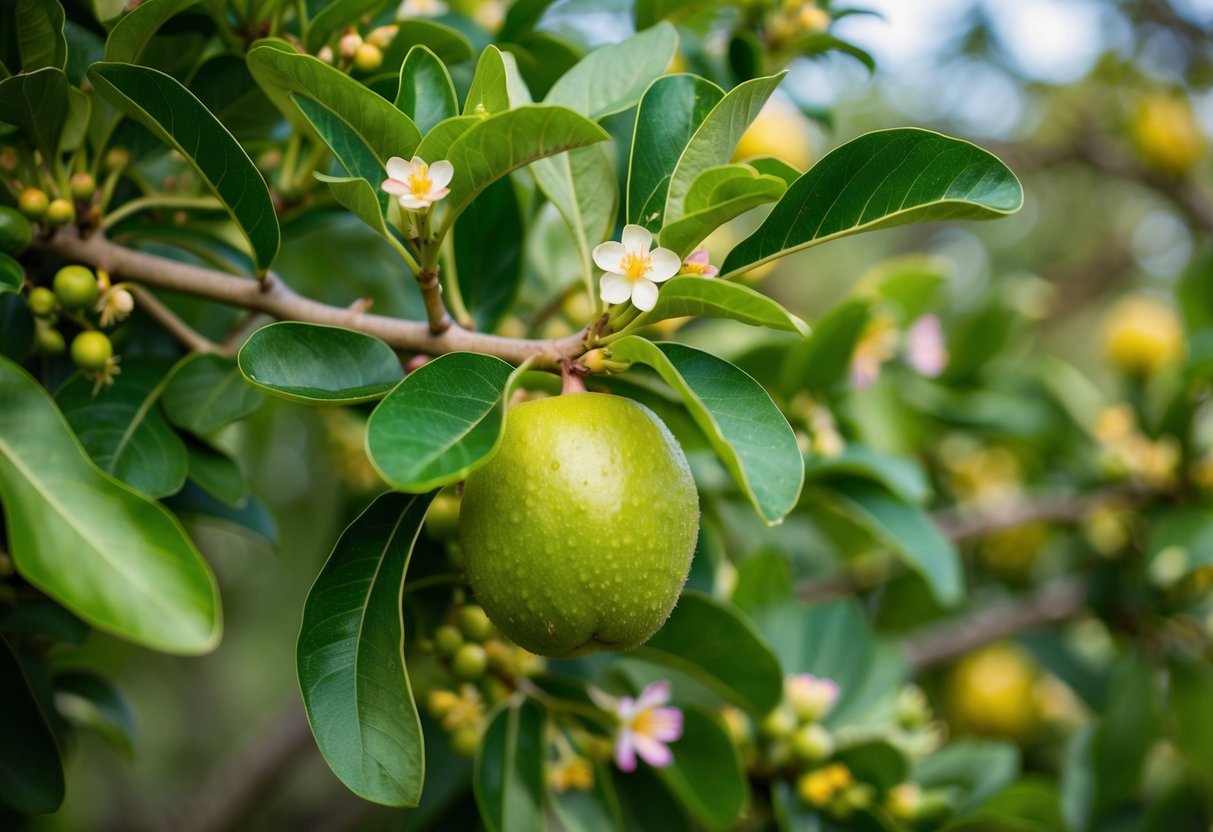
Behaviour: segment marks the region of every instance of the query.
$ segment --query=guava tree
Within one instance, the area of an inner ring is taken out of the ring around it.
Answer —
[[[1156,434],[1195,423],[1200,385],[1162,384],[1166,416],[1110,410],[1092,437],[1079,385],[1061,369],[1011,395],[980,386],[1011,317],[994,303],[945,335],[934,312],[942,276],[926,259],[897,259],[809,326],[751,279],[775,260],[847,235],[916,222],[1000,219],[1022,206],[1020,181],[995,155],[965,141],[914,127],[874,131],[834,148],[805,171],[774,155],[738,153],[738,144],[781,85],[788,60],[835,51],[872,62],[829,28],[850,10],[810,2],[725,10],[708,3],[637,2],[632,33],[589,51],[537,27],[551,3],[443,4],[183,2],[62,6],[53,0],[7,4],[0,47],[0,167],[0,479],[4,540],[0,801],[16,816],[53,812],[64,800],[63,752],[74,731],[91,728],[125,744],[132,715],[106,674],[73,666],[73,650],[94,632],[174,655],[206,654],[221,640],[221,587],[191,522],[209,516],[273,538],[273,525],[224,437],[273,397],[343,415],[348,462],[370,459],[370,488],[300,609],[297,675],[313,738],[335,776],[366,802],[409,809],[406,824],[480,823],[489,829],[856,828],[1062,828],[1086,828],[1133,805],[1146,751],[1162,732],[1191,763],[1158,823],[1208,812],[1195,786],[1211,773],[1205,712],[1213,682],[1197,641],[1165,637],[1190,617],[1191,585],[1208,578],[1200,542],[1208,513]],[[1017,603],[947,622],[969,600],[959,542],[1089,516],[1090,506],[1045,510],[968,498],[987,479],[963,443],[899,453],[864,439],[879,432],[850,399],[901,351],[904,400],[884,429],[909,438],[933,425],[984,429],[1020,405],[1047,420],[1055,481],[1099,491],[1099,504],[1158,508],[1145,560],[1108,558]],[[1026,734],[1038,717],[1015,707],[1034,694],[1022,649],[989,644],[1021,629],[1078,615],[1088,598],[1112,621],[1134,602],[1114,588],[1149,573],[1158,620],[1114,666],[1091,671],[1093,719],[1067,745],[1063,793],[1020,774],[1017,748],[1003,741],[947,741],[915,674],[981,647],[956,668],[957,725],[1008,738]],[[1183,349],[1170,309],[1137,306],[1116,323],[1109,349],[1139,397]],[[925,600],[937,630],[895,643],[876,629],[889,610],[847,596],[880,585]],[[1123,464],[1094,472],[1060,457],[1081,438]],[[1209,333],[1208,291],[1193,284],[1190,327]],[[820,553],[854,567],[823,587]],[[719,319],[706,337],[676,335],[690,319]],[[335,267],[299,280],[308,259],[328,257]],[[342,252],[374,272],[343,268]]]

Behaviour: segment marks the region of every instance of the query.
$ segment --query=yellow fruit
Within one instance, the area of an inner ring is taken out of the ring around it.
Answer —
[[[70,350],[72,360],[81,369],[87,371],[99,371],[105,368],[113,355],[113,348],[109,338],[102,333],[94,331],[86,331],[80,333],[73,339]]]
[[[361,72],[368,73],[377,70],[383,63],[383,53],[378,47],[369,43],[363,43],[356,48],[353,57],[353,65]]]
[[[28,298],[28,305],[32,313],[38,318],[50,318],[54,313],[58,303],[57,297],[52,291],[44,287],[36,287],[30,291]]]
[[[485,467],[467,477],[460,521],[460,540],[472,589],[493,623],[515,643],[536,654],[557,657],[581,655],[600,649],[623,651],[642,645],[664,623],[675,603],[689,571],[698,531],[698,498],[684,454],[663,424],[647,408],[625,398],[594,393],[579,393],[525,402],[510,409],[499,451]]]
[[[97,280],[93,272],[85,266],[71,265],[60,269],[53,278],[54,293],[64,308],[70,310],[89,308],[95,304],[100,294]]]
[[[947,691],[951,719],[960,728],[974,733],[1023,740],[1031,735],[1037,724],[1039,715],[1033,694],[1036,670],[1029,658],[1016,646],[996,643],[967,656],[956,665],[949,677]]]
[[[462,727],[453,732],[450,737],[450,746],[453,753],[458,756],[469,758],[475,756],[479,741],[479,733],[476,729],[468,727]]]
[[[18,207],[21,213],[30,219],[40,219],[46,212],[49,205],[49,198],[45,192],[37,188],[26,188],[20,195],[18,199]]]
[[[96,181],[94,177],[86,172],[80,172],[73,175],[70,180],[70,188],[73,198],[80,200],[90,200],[96,190]]]
[[[440,541],[451,541],[456,537],[460,507],[460,499],[452,492],[447,491],[438,495],[431,504],[425,519],[425,527],[428,534],[434,539]]]
[[[1169,305],[1145,296],[1131,296],[1120,301],[1107,313],[1103,328],[1105,351],[1110,362],[1123,372],[1132,375],[1147,376],[1153,373],[1162,365],[1181,357],[1184,347],[1184,333],[1179,318]]]
[[[1168,174],[1179,176],[1192,170],[1203,156],[1205,149],[1205,138],[1187,100],[1183,97],[1170,95],[1154,95],[1141,100],[1131,125],[1132,138],[1142,159],[1153,167]]]
[[[49,225],[57,227],[67,225],[76,220],[75,208],[70,200],[59,198],[50,202],[45,212],[44,219]]]
[[[760,156],[773,156],[801,170],[807,169],[813,162],[810,127],[807,119],[791,104],[779,99],[770,99],[765,105],[740,140],[734,152],[734,160],[741,161]]]

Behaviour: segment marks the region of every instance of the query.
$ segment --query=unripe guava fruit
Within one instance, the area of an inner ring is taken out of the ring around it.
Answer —
[[[468,576],[477,599],[497,628],[522,648],[549,657],[573,657],[602,649],[621,652],[641,645],[659,629],[672,611],[688,574],[698,532],[698,496],[684,455],[668,430],[650,410],[630,400],[606,394],[578,393],[523,403],[509,410],[500,449],[488,464],[468,477],[463,496],[459,534]]]
[[[81,369],[87,371],[98,371],[104,369],[113,355],[113,348],[109,338],[102,333],[90,330],[82,332],[75,336],[72,342],[70,350],[72,361]]]

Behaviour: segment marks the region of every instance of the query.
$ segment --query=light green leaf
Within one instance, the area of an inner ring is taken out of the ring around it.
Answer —
[[[97,469],[77,442],[63,418],[41,387],[15,364],[0,359],[0,488],[13,560],[22,577],[95,627],[160,651],[184,654],[205,653],[217,644],[220,632],[218,591],[212,573],[169,511]]]
[[[1213,563],[1213,511],[1205,506],[1167,507],[1153,517],[1150,525],[1147,548],[1151,569],[1166,566],[1160,576],[1175,581],[1190,573]],[[1159,563],[1160,556],[1169,563]],[[1181,566],[1175,570],[1172,564]]]
[[[628,336],[610,345],[609,351],[614,358],[648,364],[679,394],[691,415],[706,435],[728,470],[763,519],[770,525],[778,524],[796,504],[804,480],[804,466],[794,433],[765,390],[749,376],[731,364],[710,354],[681,344],[667,343],[656,344],[635,336]]]
[[[964,597],[964,575],[959,553],[925,512],[895,496],[882,487],[869,481],[853,480],[831,491],[849,514],[869,528],[883,540],[913,569],[923,576],[940,604],[952,606]]]
[[[595,120],[626,110],[636,105],[646,88],[667,69],[678,47],[678,35],[673,26],[663,23],[618,43],[606,45],[594,50],[556,81],[544,99],[545,103],[562,105]]]
[[[802,171],[775,156],[758,156],[745,160],[745,164],[757,170],[760,174],[774,176],[783,180],[786,186],[790,186],[802,175]]]
[[[304,41],[308,53],[315,54],[333,37],[348,26],[355,26],[364,15],[374,16],[384,7],[388,5],[388,0],[332,0],[322,5],[308,24]]]
[[[643,94],[637,113],[629,164],[626,212],[627,222],[642,225],[655,232],[661,229],[671,179],[684,149],[708,115],[724,96],[724,92],[712,82],[694,75],[680,74],[660,77]]]
[[[255,411],[265,400],[264,394],[247,384],[234,361],[214,354],[194,353],[182,358],[173,369],[162,399],[163,406],[170,422],[198,435],[208,434]]]
[[[546,715],[543,709],[532,700],[508,701],[492,715],[477,751],[473,783],[475,796],[482,820],[490,832],[527,832],[544,828],[544,776]]]
[[[511,106],[530,102],[530,97],[522,84],[513,55],[500,50],[495,46],[489,45],[480,56],[464,104],[463,115],[497,114],[509,110]]]
[[[663,216],[663,224],[669,224],[682,218],[687,213],[684,204],[685,198],[696,178],[710,168],[728,163],[742,135],[787,73],[780,73],[774,76],[757,78],[744,82],[731,90],[721,99],[698,127],[680,155],[670,180]]]
[[[251,335],[239,352],[238,365],[245,378],[258,389],[279,397],[309,404],[343,405],[380,399],[405,376],[399,359],[386,343],[371,335],[338,327],[283,321],[263,327]]]
[[[806,463],[806,481],[832,481],[841,477],[866,479],[882,486],[904,501],[918,505],[924,504],[933,493],[924,469],[911,458],[880,451],[856,442],[850,442],[839,455],[831,456],[813,456]]]
[[[64,71],[67,61],[67,42],[64,33],[65,11],[57,0],[17,0],[15,11],[16,29],[15,35],[20,56],[22,73],[29,73],[49,66]]]
[[[829,391],[846,380],[852,361],[852,354],[870,320],[870,301],[863,299],[855,299],[839,303],[815,324],[811,336],[807,342],[784,354],[784,365],[780,374],[780,387],[788,393],[804,389],[816,392]]]
[[[724,831],[732,828],[748,802],[748,784],[737,747],[718,716],[700,706],[683,704],[681,708],[683,715],[683,733],[681,738],[672,744],[673,764],[658,771],[660,778],[690,813],[708,829]],[[736,653],[732,662],[738,663]]]
[[[958,809],[962,812],[973,810],[1014,781],[1020,770],[1020,750],[1010,743],[967,739],[952,742],[921,760],[915,768],[913,780],[928,788],[960,787],[964,792],[964,798]]]
[[[408,375],[376,408],[367,423],[366,447],[373,464],[387,482],[402,491],[422,492],[461,480],[489,460],[499,445],[504,428],[506,400],[520,372],[496,357],[474,353],[449,353],[431,361]]]
[[[687,213],[680,219],[664,226],[659,235],[661,245],[684,257],[721,225],[753,208],[779,199],[785,189],[785,183],[777,177],[761,175],[750,169],[745,176],[733,177],[721,182],[716,182],[696,193],[694,183],[686,201],[689,206],[694,196],[695,208],[687,208]],[[702,174],[696,181],[696,185],[705,178]],[[721,169],[716,168],[708,170],[705,175]]]
[[[7,254],[0,253],[0,294],[19,292],[24,283],[24,272],[19,262]]]
[[[87,134],[91,113],[91,100],[87,94],[73,86],[68,89],[68,110],[60,136],[57,150],[61,154],[73,152],[78,149]]]
[[[106,39],[104,60],[109,62],[126,63],[138,63],[144,49],[159,29],[175,15],[198,2],[198,0],[146,0],[118,20]]]
[[[485,121],[483,116],[464,116],[460,115],[446,119],[434,126],[426,135],[414,153],[428,163],[448,158],[451,145],[473,127]]]
[[[609,145],[599,144],[574,150],[534,162],[531,169],[544,196],[554,205],[569,228],[577,252],[581,273],[589,294],[593,296],[593,276],[592,249],[607,236],[614,227],[619,198],[617,177]]]
[[[379,194],[373,185],[361,177],[333,177],[318,173],[312,175],[319,181],[327,184],[336,201],[348,210],[369,227],[377,232],[391,243],[399,244],[385,222],[381,206]]]
[[[743,285],[699,276],[676,276],[661,285],[656,305],[643,317],[644,323],[652,323],[671,318],[693,316],[731,319],[750,325],[808,334],[808,326],[773,300]]]
[[[779,703],[783,687],[783,674],[777,659],[753,625],[732,605],[701,592],[689,590],[684,592],[668,621],[646,644],[630,653],[632,657],[669,666],[692,676],[731,702],[757,715],[764,715]],[[739,656],[745,656],[745,662],[738,661]]]
[[[1170,694],[1168,706],[1173,727],[1172,740],[1179,750],[1207,784],[1213,783],[1213,722],[1209,718],[1209,708],[1213,698],[1213,671],[1206,663],[1175,660],[1170,663]]]
[[[440,233],[444,232],[464,208],[489,184],[514,170],[538,159],[609,138],[608,134],[595,123],[563,107],[543,105],[525,105],[492,116],[471,127],[452,143],[446,157],[453,164],[454,174],[446,201],[448,208]]]
[[[420,800],[424,775],[424,747],[421,728],[405,664],[402,600],[406,570],[433,494],[411,495],[388,493],[381,496],[344,531],[307,597],[297,651],[298,674],[308,718],[319,748],[335,774],[352,791],[367,800],[391,806],[414,807]]]
[[[458,106],[454,86],[447,68],[430,49],[422,44],[410,49],[401,67],[398,92],[395,101],[395,106],[409,117],[423,135],[428,133],[440,122],[458,114]]]
[[[0,803],[25,814],[40,814],[54,812],[62,803],[65,792],[64,772],[58,745],[18,659],[7,640],[0,638],[0,730],[6,740],[0,744]]]
[[[42,155],[44,160],[56,160],[60,137],[69,113],[69,84],[66,74],[58,68],[47,67],[36,71],[14,75],[0,81],[0,121],[16,126]]]
[[[81,374],[74,375],[56,392],[55,401],[85,450],[100,469],[150,497],[159,498],[175,493],[185,482],[188,462],[185,445],[167,423],[159,408],[159,399],[168,381],[169,361],[133,358],[122,363],[122,371],[111,386],[103,387],[94,394],[94,382]]]
[[[768,261],[832,239],[872,229],[929,220],[994,218],[1016,212],[1023,202],[1022,188],[1012,172],[996,157],[970,143],[921,129],[905,128],[868,133],[830,152],[791,186],[760,227],[729,254],[721,271],[728,278]]]
[[[275,211],[265,182],[247,154],[227,130],[192,94],[173,78],[156,70],[132,65],[99,62],[89,67],[88,76],[100,93],[127,115],[139,122],[177,150],[189,161],[222,203],[248,241],[258,270],[267,270],[278,252],[280,234]]]

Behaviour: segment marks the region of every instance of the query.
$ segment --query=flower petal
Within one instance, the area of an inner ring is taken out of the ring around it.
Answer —
[[[620,770],[630,773],[637,768],[635,737],[630,730],[625,728],[620,731],[617,737],[614,751],[615,761]]]
[[[381,189],[392,195],[398,196],[409,192],[410,190],[407,184],[399,180],[389,178],[381,184]]]
[[[670,695],[670,682],[666,680],[660,680],[646,686],[637,698],[637,705],[639,710],[646,710],[668,703]]]
[[[656,248],[650,254],[650,269],[646,277],[655,283],[662,282],[677,274],[682,269],[682,263],[677,254],[671,250],[664,248]]]
[[[604,271],[618,274],[622,274],[622,262],[628,251],[623,244],[615,241],[608,241],[600,244],[593,249],[592,256],[596,265]]]
[[[387,161],[386,169],[390,178],[402,181],[407,179],[414,169],[414,164],[400,157],[394,156]]]
[[[450,192],[450,188],[443,187],[430,192],[429,196],[431,203],[439,200],[447,196]]]
[[[587,693],[590,698],[600,709],[610,712],[616,712],[620,700],[592,686],[587,688]]]
[[[423,210],[429,207],[431,203],[427,196],[421,195],[417,195],[409,192],[400,196],[398,201],[401,206],[408,210]]]
[[[632,294],[632,286],[628,279],[621,275],[609,273],[600,278],[600,297],[608,303],[614,304],[626,302]]]
[[[624,227],[621,237],[623,247],[629,252],[636,252],[643,256],[648,253],[652,240],[652,233],[641,225],[629,224]]]
[[[651,711],[649,718],[649,735],[655,739],[664,742],[672,742],[680,738],[683,732],[683,715],[681,710],[676,708],[658,708]]]
[[[435,189],[442,189],[449,184],[453,176],[453,166],[449,161],[441,160],[433,163],[429,168],[429,177]]]
[[[701,246],[693,251],[686,259],[686,263],[708,264],[709,260],[709,255],[707,249]]]
[[[636,735],[632,740],[635,750],[644,761],[654,768],[663,768],[673,763],[673,755],[668,746],[652,738],[640,735]]]
[[[646,312],[652,310],[656,304],[658,296],[658,289],[656,284],[646,279],[639,279],[632,283],[630,291],[632,302],[639,310]]]

